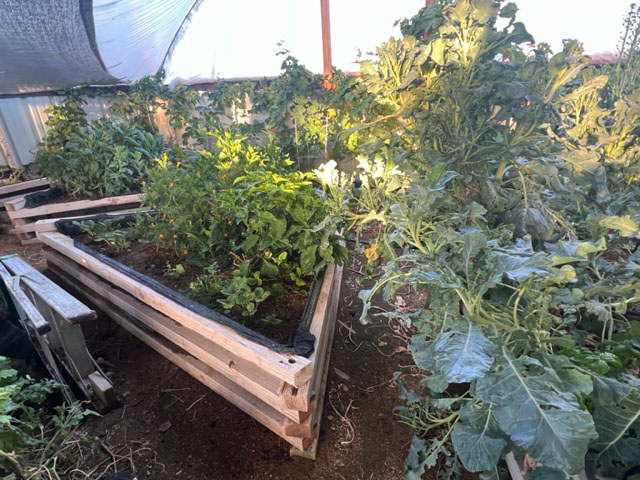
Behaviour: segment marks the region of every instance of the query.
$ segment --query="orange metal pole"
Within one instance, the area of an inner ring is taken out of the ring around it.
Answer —
[[[332,88],[333,84],[330,80],[332,76],[331,40],[330,27],[330,15],[329,0],[320,0],[321,8],[322,34],[323,56],[323,73],[325,77],[324,84],[325,88]]]

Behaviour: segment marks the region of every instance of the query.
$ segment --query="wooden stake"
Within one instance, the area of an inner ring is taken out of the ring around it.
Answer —
[[[329,0],[320,0],[321,6],[322,35],[323,55],[323,73],[325,77],[324,84],[324,88],[334,88],[335,86],[330,80],[332,76],[332,60],[331,45],[330,22],[330,13]]]

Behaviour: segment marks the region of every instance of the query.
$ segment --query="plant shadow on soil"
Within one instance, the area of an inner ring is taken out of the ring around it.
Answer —
[[[365,326],[358,322],[362,304],[356,295],[361,288],[357,281],[364,266],[362,257],[354,255],[345,268],[334,341],[316,461],[289,456],[289,447],[287,443],[105,317],[84,328],[90,351],[110,374],[122,405],[100,417],[90,418],[84,426],[89,434],[97,436],[108,446],[128,445],[130,458],[135,466],[137,478],[214,480],[219,479],[335,479],[389,480],[404,479],[403,467],[412,431],[393,416],[393,409],[399,402],[392,374],[403,366],[416,369],[400,338],[394,337],[386,321],[377,321]],[[129,462],[118,462],[119,469],[130,469]],[[92,458],[87,458],[87,470],[91,468]]]

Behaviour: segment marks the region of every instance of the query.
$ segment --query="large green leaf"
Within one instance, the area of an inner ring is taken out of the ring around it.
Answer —
[[[436,370],[444,374],[451,383],[460,383],[469,382],[485,374],[492,367],[495,350],[495,346],[483,333],[481,328],[469,322],[465,324],[457,324],[452,330],[438,334],[434,341],[434,350]]]
[[[316,255],[317,245],[310,245],[301,252],[300,261],[300,266],[304,274],[308,274],[312,272],[316,262]]]
[[[476,397],[493,404],[494,415],[501,429],[510,436],[512,441],[545,466],[558,469],[570,474],[578,474],[584,467],[584,460],[589,441],[597,436],[591,415],[581,409],[574,394],[569,392],[564,382],[571,379],[561,380],[551,368],[545,367],[536,359],[525,356],[513,359],[504,347],[499,363],[500,370],[478,379],[476,386]]]
[[[550,261],[544,253],[540,252],[534,252],[531,242],[531,237],[527,235],[523,238],[518,238],[515,244],[507,247],[500,247],[497,241],[493,241],[489,242],[495,255],[502,259],[504,263],[504,274],[510,279],[517,282],[522,282],[533,275],[544,276],[549,275]]]
[[[589,472],[592,476],[615,478],[626,478],[631,469],[640,466],[640,380],[627,376],[627,382],[621,382],[611,379],[604,381],[595,382],[596,391],[594,396],[595,404],[593,417],[599,437],[590,445],[590,452],[587,463]],[[606,392],[599,392],[603,387]],[[612,405],[611,400],[616,400]]]
[[[413,336],[408,347],[413,356],[413,360],[418,367],[422,369],[432,371],[436,369],[434,346],[433,342],[426,340],[424,334],[419,334]]]
[[[502,451],[506,444],[505,440],[500,437],[492,416],[491,408],[478,407],[468,402],[460,411],[460,419],[453,428],[451,436],[456,453],[467,470],[475,472],[488,471],[494,468],[501,456]]]

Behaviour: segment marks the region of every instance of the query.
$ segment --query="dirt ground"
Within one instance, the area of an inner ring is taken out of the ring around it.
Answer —
[[[399,403],[392,375],[397,370],[409,375],[417,372],[406,349],[406,331],[384,320],[364,326],[358,321],[361,305],[356,293],[362,288],[356,283],[363,268],[363,259],[355,254],[345,269],[324,408],[317,461],[290,456],[288,444],[238,409],[104,317],[85,328],[89,349],[113,380],[121,405],[99,417],[90,417],[82,427],[87,433],[98,438],[93,448],[83,452],[78,471],[69,473],[69,478],[99,479],[107,472],[122,471],[133,472],[138,479],[182,479],[205,480],[228,479],[274,479],[399,480],[404,478],[403,466],[411,435],[410,429],[396,420],[392,409]],[[13,237],[0,234],[0,254],[18,253],[42,270],[46,266],[39,246],[21,247]]]

